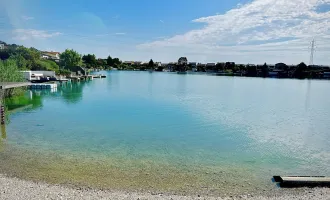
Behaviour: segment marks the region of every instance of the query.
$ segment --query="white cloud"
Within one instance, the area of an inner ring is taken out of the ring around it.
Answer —
[[[115,35],[126,35],[126,33],[118,32],[120,33],[115,33]]]
[[[29,20],[33,20],[34,18],[35,17],[27,16],[21,16],[22,19],[26,21]]]
[[[328,36],[330,33],[330,11],[319,13],[315,10],[321,6],[330,3],[330,0],[255,0],[250,3],[239,6],[223,14],[205,17],[193,20],[194,23],[205,23],[204,27],[190,31],[180,35],[176,35],[172,37],[138,45],[138,49],[157,51],[162,54],[167,53],[172,55],[173,59],[183,55],[200,58],[206,61],[222,61],[219,59],[225,59],[229,56],[233,61],[242,62],[254,61],[255,62],[276,62],[275,58],[285,62],[294,63],[302,61],[308,61],[308,46],[313,37],[321,44],[318,51],[320,62],[325,63],[330,63],[330,56],[324,57],[320,57],[327,54],[330,55],[330,40]]]
[[[14,30],[13,31],[14,39],[22,40],[35,39],[44,39],[53,37],[61,35],[63,33],[57,32],[51,32],[43,30],[27,29],[16,29]]]

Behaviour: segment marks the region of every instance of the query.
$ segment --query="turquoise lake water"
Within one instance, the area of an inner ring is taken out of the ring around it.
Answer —
[[[330,175],[330,81],[221,77],[202,75],[182,75],[167,73],[130,72],[112,71],[107,73],[107,79],[95,79],[89,82],[74,83],[59,87],[56,91],[30,91],[25,94],[24,103],[33,105],[26,110],[15,112],[9,116],[10,123],[6,127],[6,136],[4,149],[9,146],[21,149],[77,158],[81,160],[96,159],[105,160],[109,158],[130,161],[148,160],[155,164],[176,168],[182,167],[186,170],[197,165],[199,169],[222,166],[238,167],[249,172],[247,176],[257,176],[264,180],[270,180],[271,176],[276,174],[299,175]],[[8,101],[6,106],[13,107],[22,104],[23,100]],[[9,158],[10,152],[0,154]]]

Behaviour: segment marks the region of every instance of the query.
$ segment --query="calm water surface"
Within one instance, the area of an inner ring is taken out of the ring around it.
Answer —
[[[145,183],[147,189],[161,175],[168,186],[158,185],[154,189],[161,189],[174,184],[179,188],[184,184],[175,178],[182,178],[187,188],[200,188],[200,183],[210,186],[218,181],[217,188],[227,184],[231,187],[251,179],[264,185],[269,182],[272,175],[280,174],[297,175],[330,175],[330,93],[330,81],[289,80],[227,77],[218,77],[202,75],[181,75],[165,73],[130,72],[109,72],[107,79],[97,79],[86,83],[70,84],[58,88],[56,92],[42,91],[29,91],[24,97],[6,102],[9,109],[21,105],[31,105],[27,109],[12,113],[9,118],[10,122],[6,127],[6,138],[0,142],[0,158],[7,159],[7,164],[1,163],[4,173],[30,178],[60,182],[66,178],[63,173],[78,170],[70,167],[75,162],[81,172],[62,182],[85,183],[103,182],[101,186],[143,188]],[[91,181],[89,177],[76,178],[84,173],[94,173],[94,177],[100,178],[109,172],[109,177],[102,181]],[[132,179],[140,179],[138,183],[132,185]],[[102,167],[90,166],[96,163],[101,163]],[[110,184],[112,178],[120,185]],[[120,183],[127,176],[127,182]],[[53,171],[51,175],[45,172]],[[222,179],[227,179],[232,185]],[[200,181],[197,177],[204,177]],[[220,182],[214,178],[219,177]]]

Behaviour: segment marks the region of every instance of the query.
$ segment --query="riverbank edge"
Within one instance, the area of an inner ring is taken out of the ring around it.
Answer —
[[[274,192],[269,193],[265,192],[265,194],[256,196],[250,195],[243,195],[222,197],[206,196],[189,196],[191,195],[184,196],[165,194],[156,194],[152,192],[148,193],[142,193],[121,191],[99,190],[88,188],[76,188],[59,185],[55,185],[39,182],[35,182],[7,177],[6,175],[0,174],[0,199],[4,200],[37,199],[116,199],[120,200],[129,199],[148,199],[152,200],[163,199],[181,200],[196,199],[196,200],[203,199],[215,200],[216,199],[222,200],[233,199],[243,199],[260,200],[303,199],[301,200],[310,199],[329,199],[330,195],[330,188],[311,188],[289,189],[280,189]]]

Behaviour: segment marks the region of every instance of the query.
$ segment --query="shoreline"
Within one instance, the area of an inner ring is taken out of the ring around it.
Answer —
[[[0,174],[0,199],[4,200],[37,199],[116,199],[120,200],[129,199],[137,199],[141,200],[150,199],[150,200],[157,199],[181,200],[192,199],[206,199],[213,200],[217,199],[221,200],[228,199],[274,200],[276,199],[280,200],[289,199],[318,199],[323,200],[330,198],[330,188],[310,188],[288,189],[279,189],[270,193],[266,192],[261,195],[241,195],[217,197],[205,195],[193,195],[195,196],[187,195],[175,195],[149,192],[145,193],[121,191],[99,190],[88,188],[77,188],[58,185],[53,185],[45,183],[28,181],[15,178],[6,177],[6,175]]]

